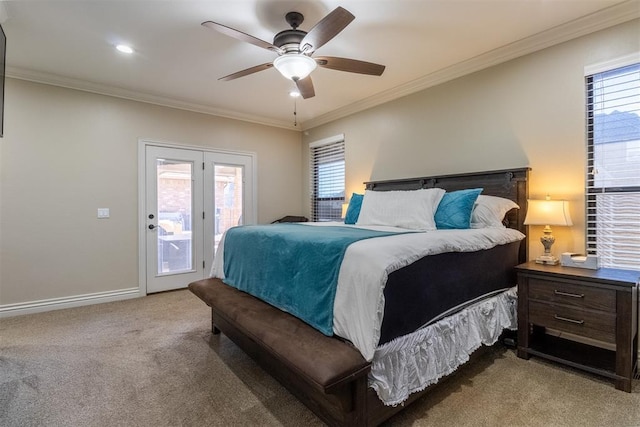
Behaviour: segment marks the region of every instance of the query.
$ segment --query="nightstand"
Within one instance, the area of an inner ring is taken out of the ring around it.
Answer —
[[[538,264],[533,261],[515,267],[518,277],[518,357],[527,359],[532,355],[614,379],[616,388],[630,393],[634,373],[636,369],[638,340],[638,290],[640,271],[601,268],[596,270]]]

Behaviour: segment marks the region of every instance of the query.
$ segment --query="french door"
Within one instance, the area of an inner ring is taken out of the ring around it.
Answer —
[[[210,213],[205,215],[204,234],[209,239],[205,247],[205,258],[209,267],[219,243],[223,233],[234,225],[253,224],[257,223],[254,187],[254,157],[250,155],[231,153],[206,152],[204,156],[205,165],[204,172],[204,192],[205,204]]]
[[[140,239],[144,248],[144,260],[141,264],[141,280],[146,287],[146,293],[150,293],[182,288],[191,282],[208,276],[217,246],[224,231],[235,225],[255,223],[254,178],[253,172],[255,157],[250,154],[218,152],[144,144],[144,198],[141,225],[144,238]]]

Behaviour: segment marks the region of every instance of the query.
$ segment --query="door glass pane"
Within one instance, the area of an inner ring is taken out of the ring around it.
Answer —
[[[157,159],[157,190],[158,224],[157,232],[158,246],[158,274],[168,274],[193,270],[192,249],[192,218],[193,194],[192,181],[193,166],[192,162]]]
[[[214,231],[215,235],[214,244],[214,250],[217,250],[218,245],[223,233],[231,227],[243,224],[243,167],[239,166],[216,164],[214,168],[215,180],[214,198],[215,218]]]

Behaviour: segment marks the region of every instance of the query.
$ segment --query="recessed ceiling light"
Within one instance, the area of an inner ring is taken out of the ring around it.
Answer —
[[[122,44],[120,44],[116,46],[116,48],[117,50],[124,53],[131,54],[133,53],[133,49],[129,46]]]

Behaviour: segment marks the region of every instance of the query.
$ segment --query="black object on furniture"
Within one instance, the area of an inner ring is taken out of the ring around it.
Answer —
[[[307,218],[303,216],[286,216],[271,222],[274,223],[281,223],[300,222],[308,222],[308,218]]]
[[[538,264],[533,261],[516,266],[518,277],[518,356],[527,360],[531,355],[540,357],[613,379],[617,388],[630,393],[634,374],[637,368],[638,325],[638,290],[640,271],[603,268],[596,270]],[[547,327],[556,333],[546,333]],[[561,334],[570,334],[567,338]]]

